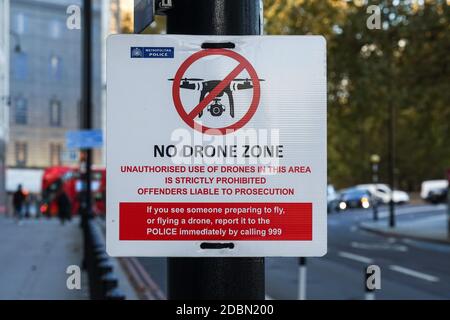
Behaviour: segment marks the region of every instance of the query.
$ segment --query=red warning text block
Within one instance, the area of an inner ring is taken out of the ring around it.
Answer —
[[[284,240],[307,241],[312,240],[312,203],[198,203],[192,202],[174,203],[151,202],[147,203],[139,202],[128,203],[121,202],[120,207],[120,219],[119,236],[120,240],[191,240],[206,241],[211,240],[215,241],[252,240]]]

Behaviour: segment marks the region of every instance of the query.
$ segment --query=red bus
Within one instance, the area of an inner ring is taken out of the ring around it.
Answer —
[[[58,215],[58,206],[55,200],[57,192],[60,189],[61,185],[71,201],[72,207],[72,215],[78,214],[80,206],[80,195],[82,184],[80,178],[79,168],[66,166],[54,166],[45,169],[42,180],[42,202],[40,208],[40,213],[49,217]],[[106,170],[103,168],[92,168],[92,176],[91,187],[93,199],[93,213],[96,215],[104,215],[106,211],[105,194],[106,196]]]

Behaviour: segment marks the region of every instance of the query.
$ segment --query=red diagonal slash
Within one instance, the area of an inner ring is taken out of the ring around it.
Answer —
[[[225,79],[220,82],[194,109],[187,115],[192,120],[215,98],[230,84],[232,80],[236,78],[246,67],[243,63],[239,63],[239,65],[234,68],[225,78]]]
[[[241,128],[248,123],[256,111],[260,100],[260,88],[259,79],[255,69],[247,59],[236,52],[225,49],[209,49],[199,51],[191,55],[181,64],[174,77],[172,88],[172,95],[175,108],[178,113],[184,122],[193,129],[206,134],[213,135],[225,135],[233,132]],[[210,128],[194,121],[195,117],[214,99],[226,88],[235,77],[245,69],[248,73],[253,83],[253,96],[249,108],[243,117],[234,123],[222,128]],[[218,56],[226,56],[238,62],[238,66],[233,69],[229,75],[214,88],[209,93],[189,114],[181,103],[180,90],[180,84],[187,69],[195,62],[204,57],[213,55]]]

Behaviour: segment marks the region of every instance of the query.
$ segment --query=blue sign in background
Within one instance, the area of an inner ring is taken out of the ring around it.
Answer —
[[[70,131],[66,132],[66,145],[68,149],[82,149],[95,148],[99,148],[103,147],[103,135],[102,130],[98,129],[94,129],[92,130],[82,130]]]
[[[154,16],[154,0],[134,0],[134,33],[141,33],[145,29],[153,22]]]

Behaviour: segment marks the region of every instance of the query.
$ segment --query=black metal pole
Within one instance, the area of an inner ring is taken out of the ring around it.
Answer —
[[[306,257],[299,257],[298,262],[299,269],[298,272],[298,278],[299,276],[298,283],[298,300],[306,300],[306,287],[307,283],[306,276],[307,276],[306,271],[307,273],[306,264]]]
[[[378,163],[372,162],[372,180],[375,188],[377,187],[378,181]],[[373,215],[373,219],[374,221],[378,221],[378,203],[376,197],[372,195],[372,203]]]
[[[395,73],[394,55],[395,39],[393,34],[391,30],[388,30],[389,34],[388,35],[391,48],[390,55],[390,71],[391,69],[390,86],[388,95],[388,106],[389,110],[388,121],[388,167],[389,183],[391,190],[389,204],[389,227],[394,228],[395,226],[395,205],[393,197],[395,186],[395,104],[394,106],[395,100],[392,98],[395,97],[396,92],[394,90],[394,83],[392,79],[394,79]]]
[[[389,227],[394,228],[395,226],[395,205],[393,197],[395,186],[395,141],[394,143],[395,137],[395,113],[394,106],[392,100],[389,103],[389,112],[388,137],[389,159],[389,183],[391,190],[389,204]]]
[[[81,121],[81,129],[92,129],[92,67],[91,63],[92,47],[92,9],[91,0],[83,0],[83,12],[82,35],[82,86],[81,115],[80,119]],[[85,149],[81,150],[82,154],[80,165],[81,180],[83,181],[83,187],[80,204],[80,212],[83,226],[92,215],[91,186],[92,149]]]
[[[264,270],[264,258],[168,258],[168,299],[265,299]],[[167,34],[220,35],[261,35],[260,6],[259,0],[173,0],[173,8],[167,11]]]

